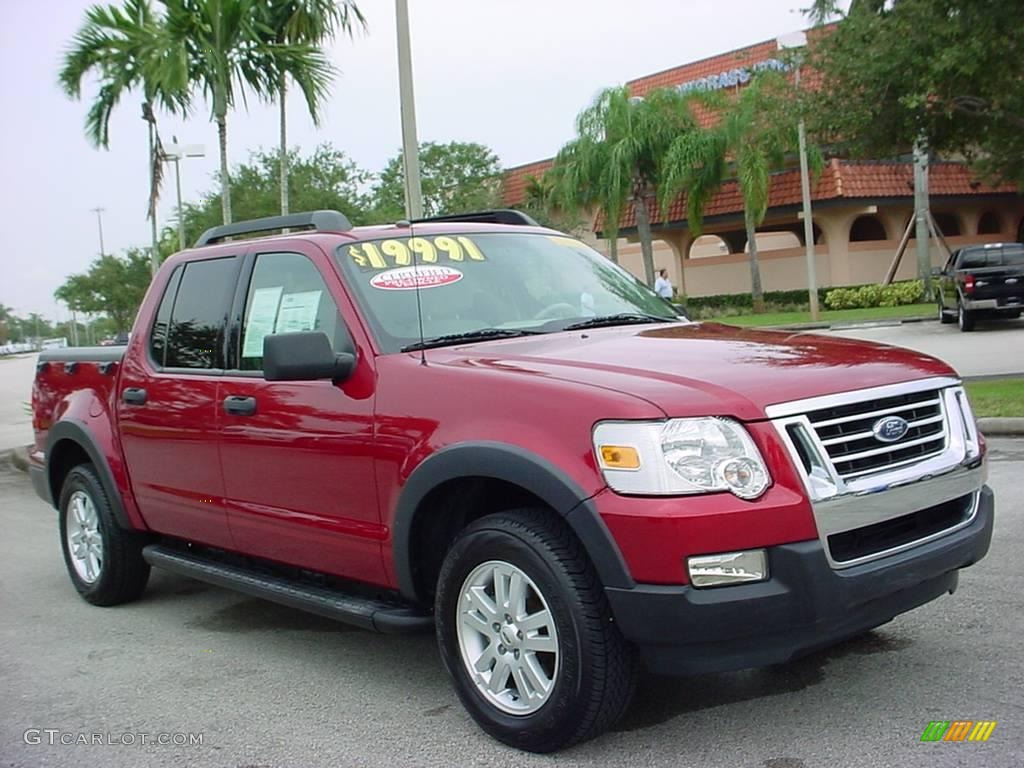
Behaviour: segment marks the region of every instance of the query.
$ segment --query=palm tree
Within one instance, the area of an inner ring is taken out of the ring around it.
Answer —
[[[619,218],[627,203],[633,204],[642,252],[646,282],[653,286],[654,278],[653,252],[649,204],[653,201],[661,179],[662,160],[674,140],[695,127],[689,97],[673,89],[658,89],[641,98],[633,98],[627,86],[605,89],[577,118],[577,138],[565,146],[556,158],[556,165],[564,169],[563,190],[572,195],[573,185],[583,200],[590,200],[599,206],[605,216],[605,234],[615,243]]]
[[[665,155],[664,182],[661,191],[662,205],[666,206],[681,190],[688,193],[688,220],[692,232],[699,235],[704,207],[711,196],[731,174],[735,175],[744,205],[744,217],[751,277],[751,291],[755,312],[764,312],[764,303],[756,240],[756,229],[764,220],[768,206],[772,171],[784,167],[786,155],[798,147],[797,120],[793,110],[798,104],[786,79],[775,73],[765,73],[758,76],[733,99],[726,101],[704,96],[705,103],[720,110],[721,118],[717,126],[678,138]],[[821,155],[817,148],[809,147],[809,159],[816,173],[822,166]]]
[[[240,97],[244,103],[246,89],[260,97],[269,98],[276,91],[284,74],[290,75],[299,86],[314,117],[319,114],[319,105],[326,94],[333,70],[327,59],[319,49],[307,43],[276,43],[263,17],[261,0],[162,0],[167,9],[167,29],[180,60],[186,62],[190,83],[199,87],[210,104],[213,117],[217,125],[220,156],[220,178],[222,190],[222,215],[224,223],[230,223],[232,218],[227,146],[227,114]]]
[[[163,168],[162,151],[153,108],[158,107],[172,113],[187,114],[190,104],[187,71],[182,60],[174,55],[162,19],[155,13],[147,0],[126,0],[124,7],[95,5],[87,10],[85,20],[66,51],[58,79],[66,94],[74,100],[82,97],[82,81],[89,75],[96,76],[101,84],[86,117],[86,135],[96,147],[109,148],[109,121],[114,108],[128,92],[142,91],[142,117],[147,123],[149,134],[149,169],[150,185],[147,215],[151,222],[152,247],[151,260],[154,273],[157,265],[157,236],[156,213]]]
[[[298,43],[320,46],[331,39],[338,29],[352,37],[356,28],[366,30],[366,20],[354,0],[269,0],[264,7],[267,25],[274,35],[273,39],[277,44]],[[289,214],[289,182],[286,109],[287,73],[281,72],[277,86],[280,115],[280,147],[279,151],[281,215]],[[315,121],[316,112],[312,111]]]

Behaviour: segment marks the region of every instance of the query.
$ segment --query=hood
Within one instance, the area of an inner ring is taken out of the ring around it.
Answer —
[[[939,360],[910,350],[869,342],[803,333],[741,329],[713,323],[627,326],[526,337],[429,351],[432,364],[495,368],[527,374],[542,375],[618,391],[650,401],[669,416],[728,415],[745,420],[764,419],[766,406],[799,399],[938,376],[956,376],[949,366]]]

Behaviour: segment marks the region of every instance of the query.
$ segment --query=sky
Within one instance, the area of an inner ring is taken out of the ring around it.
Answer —
[[[493,148],[505,168],[552,156],[573,134],[574,117],[601,88],[775,37],[808,26],[800,10],[806,0],[464,0],[409,0],[418,133],[421,141],[476,141]],[[88,0],[0,0],[4,22],[0,27],[0,172],[6,181],[0,187],[5,224],[0,232],[0,301],[23,315],[36,311],[52,319],[66,319],[68,312],[52,295],[68,274],[84,271],[100,250],[96,208],[101,206],[105,253],[148,244],[147,197],[147,133],[138,98],[123,99],[110,122],[110,150],[95,149],[84,136],[84,118],[96,87],[89,82],[79,103],[68,99],[56,84],[64,51],[83,20]],[[331,142],[364,168],[377,173],[399,149],[401,141],[393,0],[360,0],[370,30],[353,40],[338,39],[329,50],[339,72],[319,127],[313,125],[299,96],[289,99],[289,144],[305,153],[321,142]],[[216,127],[201,100],[187,120],[159,114],[162,140],[205,145],[207,156],[182,163],[183,198],[194,201],[213,186],[218,163]],[[229,162],[244,162],[253,149],[277,147],[277,108],[251,99],[228,117]],[[158,216],[161,227],[174,223],[174,174],[167,174]]]

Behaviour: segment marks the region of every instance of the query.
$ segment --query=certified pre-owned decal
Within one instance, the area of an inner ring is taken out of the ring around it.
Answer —
[[[372,277],[369,285],[382,290],[410,290],[432,288],[452,284],[462,279],[463,273],[457,269],[445,266],[423,265],[416,267],[401,267],[382,272]]]

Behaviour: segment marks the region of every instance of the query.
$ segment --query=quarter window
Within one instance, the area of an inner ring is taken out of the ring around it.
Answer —
[[[240,345],[240,370],[261,371],[263,367],[263,339],[272,334],[305,331],[324,331],[337,352],[350,347],[348,334],[335,304],[319,271],[309,258],[297,253],[264,253],[257,256],[247,296]]]
[[[210,369],[223,368],[223,345],[227,314],[237,277],[237,258],[224,258],[190,262],[185,265],[170,318],[165,365],[170,368]]]
[[[165,364],[166,345],[171,313],[183,269],[183,266],[179,265],[172,274],[168,282],[160,304],[158,308],[150,335],[150,351],[153,361],[162,368]]]

